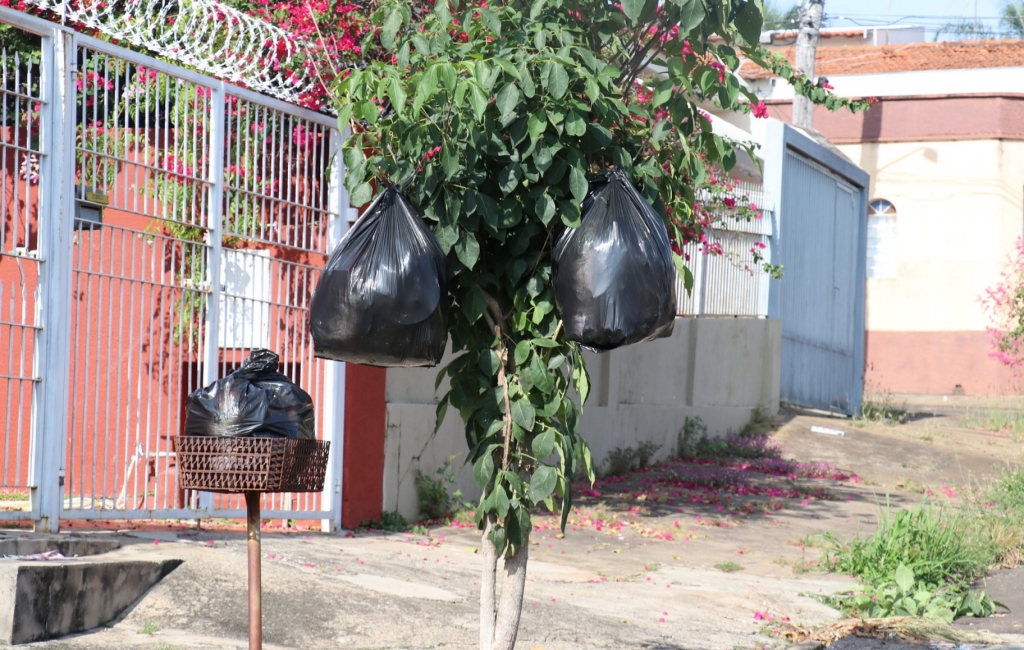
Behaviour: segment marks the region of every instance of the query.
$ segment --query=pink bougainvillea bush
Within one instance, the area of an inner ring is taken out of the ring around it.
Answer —
[[[1020,376],[1020,369],[1024,364],[1024,239],[1018,239],[1012,252],[1008,256],[998,282],[984,291],[980,299],[982,307],[989,318],[990,324],[987,330],[991,338],[993,350],[990,355],[1004,365],[1015,370],[1015,376]]]

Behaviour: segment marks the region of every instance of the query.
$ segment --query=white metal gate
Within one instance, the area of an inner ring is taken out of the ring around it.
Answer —
[[[4,101],[1,171],[7,195],[21,197],[17,205],[0,204],[5,220],[0,255],[17,263],[20,285],[11,275],[12,263],[0,265],[0,343],[11,350],[0,354],[0,404],[18,419],[4,433],[0,495],[25,488],[28,503],[0,515],[34,519],[41,528],[53,528],[53,518],[189,518],[244,515],[244,504],[231,496],[179,491],[171,438],[181,432],[187,393],[230,372],[255,348],[269,348],[280,354],[283,372],[309,392],[316,403],[318,436],[334,441],[325,493],[267,497],[265,517],[320,519],[331,529],[340,525],[340,473],[344,399],[344,364],[315,359],[308,331],[308,301],[330,246],[342,236],[349,216],[341,179],[340,137],[332,119],[2,8],[0,18],[38,35],[38,64],[12,59],[13,78],[3,57]],[[7,120],[8,106],[21,112]]]

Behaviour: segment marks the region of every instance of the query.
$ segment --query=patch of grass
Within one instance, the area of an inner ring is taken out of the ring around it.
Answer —
[[[878,531],[868,538],[856,538],[845,544],[830,533],[822,535],[825,542],[823,565],[832,571],[860,576],[862,581],[871,584],[894,581],[899,565],[905,565],[920,581],[931,584],[948,584],[966,586],[984,574],[992,558],[988,550],[975,543],[960,526],[957,512],[924,502],[911,509],[894,512],[889,504],[881,509]]]
[[[676,457],[684,459],[715,460],[732,459],[777,459],[782,457],[782,450],[763,429],[763,424],[768,412],[760,408],[754,410],[751,420],[741,433],[722,437],[708,437],[707,428],[700,417],[686,418],[682,429],[677,436]]]
[[[918,494],[924,494],[927,490],[926,486],[918,483],[909,478],[903,478],[895,485],[899,489]]]
[[[763,406],[759,405],[752,410],[750,419],[740,432],[740,435],[747,436],[765,435],[774,430],[775,426],[767,408]]]
[[[959,418],[960,423],[964,428],[981,430],[1009,434],[1014,441],[1019,442],[1024,440],[1024,411],[1009,411],[998,410],[982,413],[969,411]]]
[[[727,573],[731,573],[743,570],[744,567],[734,562],[726,561],[715,565],[715,568]]]
[[[382,530],[392,532],[410,532],[410,523],[397,511],[384,511],[379,520],[362,522],[359,527],[365,529]]]
[[[18,492],[0,492],[0,501],[27,501],[29,497],[28,493]]]
[[[904,424],[909,416],[905,404],[897,404],[894,397],[891,393],[882,392],[867,395],[862,403],[861,413],[858,418],[865,421],[889,424]]]
[[[152,621],[148,621],[143,624],[140,630],[140,634],[150,635],[150,636],[154,635],[160,631],[160,628],[158,624]]]

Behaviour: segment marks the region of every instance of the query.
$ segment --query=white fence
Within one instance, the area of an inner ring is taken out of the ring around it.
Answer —
[[[764,261],[770,261],[770,240],[772,232],[772,208],[771,199],[760,185],[744,182],[735,187],[737,192],[748,196],[750,201],[758,206],[761,218],[748,221],[722,215],[714,228],[707,230],[707,244],[692,243],[683,248],[694,279],[693,290],[688,295],[681,280],[677,283],[678,316],[767,317],[768,311],[769,277],[754,260],[754,249],[758,250]],[[721,254],[704,254],[708,247],[721,248]]]
[[[2,7],[0,21],[13,27],[12,50],[0,51],[0,181],[0,423],[7,426],[0,434],[0,520],[32,520],[40,529],[54,529],[59,518],[81,519],[243,517],[244,508],[238,497],[178,491],[173,438],[182,430],[184,399],[194,389],[228,373],[257,346],[278,352],[283,371],[313,396],[320,438],[343,440],[344,365],[315,358],[308,332],[308,301],[331,245],[340,239],[351,214],[341,182],[340,136],[331,118],[100,41]],[[340,526],[341,448],[333,445],[325,493],[267,496],[267,518],[322,519],[328,528]]]

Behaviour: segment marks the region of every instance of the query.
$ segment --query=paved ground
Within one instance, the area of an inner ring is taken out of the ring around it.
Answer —
[[[790,415],[776,437],[796,461],[825,461],[836,467],[823,478],[788,478],[737,467],[674,466],[637,475],[625,482],[603,482],[582,499],[563,538],[550,518],[536,517],[519,648],[552,650],[624,648],[672,650],[783,647],[787,644],[762,632],[767,622],[809,625],[835,620],[839,614],[817,602],[812,596],[848,587],[852,579],[814,571],[821,552],[815,534],[826,531],[841,535],[871,532],[880,503],[890,494],[894,506],[915,503],[923,490],[941,497],[975,477],[992,474],[1006,458],[1019,458],[1022,445],[1004,437],[934,430],[939,421],[898,428],[852,429],[849,421]],[[266,534],[264,538],[263,580],[266,648],[436,648],[470,650],[477,635],[478,541],[474,530],[439,526],[427,536],[400,534],[325,535],[317,533]],[[239,532],[209,532],[155,523],[146,530],[86,532],[80,534],[115,536],[156,556],[181,558],[186,562],[147,595],[125,617],[110,628],[59,641],[28,645],[49,650],[245,648],[245,537]],[[1016,573],[993,576],[988,587],[996,598],[1022,603],[1011,615],[984,621],[985,630],[1015,633],[1024,619],[1024,599]],[[848,638],[832,646],[839,649],[919,647]],[[810,432],[814,424],[844,429],[843,438]]]

